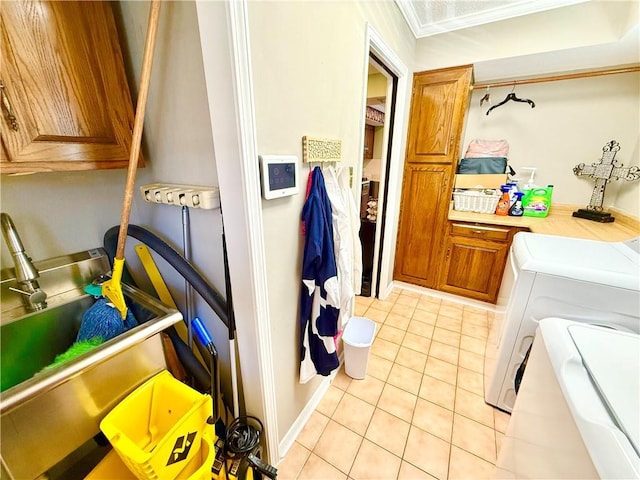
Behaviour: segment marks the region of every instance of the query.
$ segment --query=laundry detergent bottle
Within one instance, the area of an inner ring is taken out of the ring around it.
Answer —
[[[495,213],[496,215],[507,216],[511,205],[510,196],[509,194],[510,186],[506,185],[502,185],[501,188],[502,195],[498,202]]]
[[[508,213],[509,216],[523,216],[524,210],[522,206],[522,198],[524,194],[524,192],[515,192],[515,197],[516,197],[515,201],[511,207],[509,208]]]

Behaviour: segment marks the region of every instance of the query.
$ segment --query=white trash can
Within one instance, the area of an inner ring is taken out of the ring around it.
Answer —
[[[352,317],[348,322],[343,333],[342,338],[344,345],[345,371],[347,375],[355,379],[364,379],[366,375],[369,353],[374,337],[376,326],[375,322],[367,318],[361,317]]]

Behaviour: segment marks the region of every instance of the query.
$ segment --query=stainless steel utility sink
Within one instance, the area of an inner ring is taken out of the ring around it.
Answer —
[[[83,313],[90,308],[94,301],[92,297],[86,295],[76,300],[28,315],[0,327],[0,366],[0,384],[2,392],[30,379],[44,368],[51,364],[56,355],[66,351],[74,342],[79,328]],[[36,383],[42,379],[43,374],[41,373],[30,383]]]
[[[74,342],[84,313],[95,300],[83,291],[84,286],[97,276],[110,270],[104,250],[97,249],[36,264],[40,273],[40,285],[49,295],[47,309],[32,313],[25,312],[19,297],[15,298],[9,288],[13,284],[9,271],[2,271],[0,294],[2,298],[1,343],[0,358],[2,386],[0,397],[0,453],[2,461],[2,478],[26,479],[37,478],[100,432],[99,422],[116,404],[139,385],[166,367],[160,332],[182,319],[181,314],[139,290],[123,283],[123,291],[129,307],[138,321],[138,326],[63,364],[44,370],[58,354],[67,350]]]

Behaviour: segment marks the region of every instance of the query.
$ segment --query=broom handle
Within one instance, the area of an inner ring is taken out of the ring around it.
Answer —
[[[145,110],[149,87],[158,22],[161,1],[153,0],[151,3],[143,59],[140,83],[134,123],[124,196],[115,259],[124,259],[125,247],[136,176],[138,160],[144,121]]]

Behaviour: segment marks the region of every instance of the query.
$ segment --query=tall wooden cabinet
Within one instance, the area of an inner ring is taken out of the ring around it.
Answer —
[[[36,172],[62,170],[80,170],[127,167],[133,124],[133,109],[123,63],[111,2],[55,1],[22,0],[0,2],[1,44],[2,61],[0,65],[2,154],[0,173]]]
[[[451,176],[449,165],[406,164],[405,168],[401,211],[395,265],[395,278],[410,283],[434,288],[439,259],[440,243],[439,239],[444,237],[445,231],[446,213],[449,203],[447,195]]]
[[[468,107],[472,74],[472,65],[460,67],[443,69],[414,74],[413,86],[403,183],[394,273],[394,279],[430,288],[437,288],[442,261],[444,257],[447,220],[453,185],[453,176],[458,157],[465,113]]]

